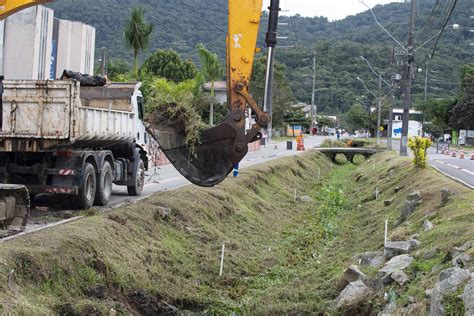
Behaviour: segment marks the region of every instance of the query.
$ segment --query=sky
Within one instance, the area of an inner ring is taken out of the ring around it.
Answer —
[[[280,0],[280,6],[282,10],[290,10],[287,12],[282,12],[282,15],[293,15],[298,14],[311,17],[316,16],[325,16],[331,21],[342,19],[349,15],[354,15],[368,9],[358,0]],[[363,2],[372,7],[378,4],[385,4],[393,2],[402,2],[402,0],[394,1],[396,0],[364,0]],[[270,0],[264,0],[264,8],[269,7]]]

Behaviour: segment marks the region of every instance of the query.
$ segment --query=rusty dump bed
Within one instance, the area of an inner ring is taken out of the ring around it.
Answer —
[[[4,80],[3,105],[0,126],[0,152],[36,152],[55,149],[68,148],[94,148],[113,145],[118,142],[133,141],[136,133],[135,114],[133,110],[131,99],[136,90],[136,84],[113,84],[102,87],[80,87],[79,82],[67,80],[39,81],[35,80]]]

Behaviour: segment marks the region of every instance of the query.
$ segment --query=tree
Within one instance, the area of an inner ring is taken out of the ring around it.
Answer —
[[[329,117],[325,116],[318,116],[317,119],[317,123],[319,127],[323,127],[324,126],[332,128],[336,127],[336,121],[333,119]]]
[[[474,129],[474,64],[468,64],[463,67],[461,82],[462,86],[462,94],[460,99],[456,105],[452,108],[451,113],[452,114],[451,121],[452,124],[455,129],[465,129],[467,130]]]
[[[446,98],[444,99],[431,99],[426,102],[416,105],[416,109],[423,113],[425,122],[430,122],[433,126],[436,129],[440,132],[440,136],[444,134],[444,131],[451,128],[451,119],[452,115],[451,112],[454,107],[457,103],[457,98]]]
[[[373,124],[371,119],[370,114],[361,104],[354,104],[349,110],[343,117],[344,125],[350,130],[354,131],[360,129],[368,129],[372,128],[372,124]]]
[[[130,65],[125,60],[121,59],[112,59],[114,60],[109,60],[107,64],[107,72],[108,78],[113,81],[120,81],[121,78],[130,72]]]
[[[159,49],[155,51],[145,60],[140,69],[140,73],[143,78],[149,75],[170,80],[168,81],[180,82],[192,79],[197,76],[197,68],[192,62],[183,60],[179,54],[175,51],[170,49],[168,50],[163,50]]]
[[[133,75],[138,79],[138,54],[140,50],[143,51],[147,49],[149,45],[150,41],[150,36],[153,30],[153,26],[145,22],[144,16],[144,12],[143,8],[139,7],[134,7],[131,13],[130,20],[126,24],[124,28],[124,35],[126,43],[129,49],[133,49]]]
[[[303,107],[297,106],[298,107],[293,107],[289,109],[284,112],[284,120],[287,124],[291,126],[292,128],[293,137],[295,136],[294,133],[294,127],[297,126],[301,126],[304,128],[309,128],[309,127],[311,123],[311,118],[307,118],[306,115],[303,110]]]
[[[196,47],[201,61],[201,73],[205,81],[211,83],[211,92],[210,113],[209,124],[211,127],[214,126],[214,104],[213,99],[215,95],[214,90],[214,84],[216,80],[222,79],[223,74],[223,70],[218,58],[217,54],[211,52],[205,48],[203,44],[199,43]]]

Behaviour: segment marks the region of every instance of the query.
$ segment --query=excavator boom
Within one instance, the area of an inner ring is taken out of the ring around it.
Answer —
[[[10,15],[23,9],[33,6],[46,3],[48,2],[52,2],[54,0],[0,0],[0,20],[4,20],[6,18]]]
[[[163,151],[170,161],[183,176],[196,185],[209,187],[220,183],[244,157],[248,151],[248,143],[261,139],[260,129],[270,123],[270,118],[253,100],[249,93],[249,85],[253,64],[262,9],[262,0],[229,0],[227,47],[227,87],[229,114],[221,123],[202,132],[199,143],[192,153],[184,143],[185,135],[178,130],[166,125],[152,127],[153,133],[158,140]],[[256,123],[247,131],[245,124],[249,107],[256,115]]]

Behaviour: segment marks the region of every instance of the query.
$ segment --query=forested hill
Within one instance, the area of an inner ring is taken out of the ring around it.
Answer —
[[[301,101],[310,101],[311,80],[306,80],[313,52],[317,53],[318,73],[318,99],[323,107],[330,102],[332,107],[331,112],[339,112],[347,110],[349,100],[364,90],[354,79],[359,76],[367,80],[373,78],[365,63],[358,56],[363,55],[368,59],[381,71],[388,69],[392,48],[398,45],[381,28],[376,25],[370,12],[367,11],[333,23],[322,17],[311,18],[298,16],[282,17],[282,22],[289,22],[288,26],[280,27],[280,36],[288,36],[288,40],[280,40],[280,46],[293,46],[293,48],[278,49],[277,59],[287,65],[287,73],[295,95]],[[136,6],[144,6],[147,19],[155,26],[150,51],[160,48],[173,48],[186,58],[198,61],[195,48],[197,43],[204,43],[207,48],[218,53],[224,60],[227,19],[227,0],[59,0],[50,5],[56,10],[56,17],[82,21],[97,27],[97,48],[106,47],[112,57],[129,59],[131,55],[124,45],[122,30],[132,8]],[[461,27],[457,30],[447,27],[438,45],[434,59],[430,61],[429,66],[438,75],[429,78],[429,93],[436,95],[453,95],[458,91],[459,74],[462,64],[473,61],[474,47],[468,44],[474,41],[474,34],[468,30],[474,28],[474,21],[468,17],[474,14],[471,0],[458,0],[458,4],[448,24],[458,23]],[[436,34],[441,28],[449,12],[448,1],[425,0],[416,2],[419,4],[415,37],[417,45]],[[374,11],[380,22],[405,46],[406,41],[409,8],[409,4],[400,2],[375,7]],[[422,62],[431,51],[434,40],[417,52],[416,67],[424,70],[425,66]],[[421,95],[423,91],[424,77],[418,75],[415,79],[415,94]],[[267,18],[265,14],[262,23],[259,45],[264,46],[263,41]],[[368,82],[370,87],[376,89],[375,82]],[[146,57],[149,51],[141,56]]]
[[[224,42],[227,22],[227,0],[97,0],[93,1],[81,0],[59,0],[51,5],[57,17],[82,21],[97,27],[97,47],[107,47],[115,57],[130,56],[123,43],[122,30],[132,8],[136,6],[144,7],[148,19],[154,26],[154,31],[151,50],[158,48],[172,48],[185,55],[195,55],[195,44],[200,42],[223,57],[225,50]],[[326,18],[320,17],[308,18],[299,16],[283,17],[282,20],[290,23],[288,27],[280,27],[280,33],[290,36],[287,42],[281,41],[283,45],[296,45],[308,47],[323,39],[329,39],[333,41],[346,40],[364,44],[379,45],[391,45],[395,43],[375,24],[370,12],[366,12],[335,22],[329,22]],[[374,11],[379,19],[396,37],[405,42],[407,28],[409,5],[402,3],[393,3],[388,5],[374,7]],[[459,0],[451,21],[465,27],[443,37],[442,42],[460,44],[465,43],[464,47],[468,48],[469,27],[474,28],[473,22],[468,18],[472,12],[472,0]],[[426,25],[433,0],[420,1],[426,9],[420,11],[417,26],[420,41],[428,36],[439,29],[437,24],[441,20],[434,16],[434,24]],[[445,16],[445,8],[439,8],[439,16]],[[262,34],[265,30],[266,21],[265,16],[262,25]]]

